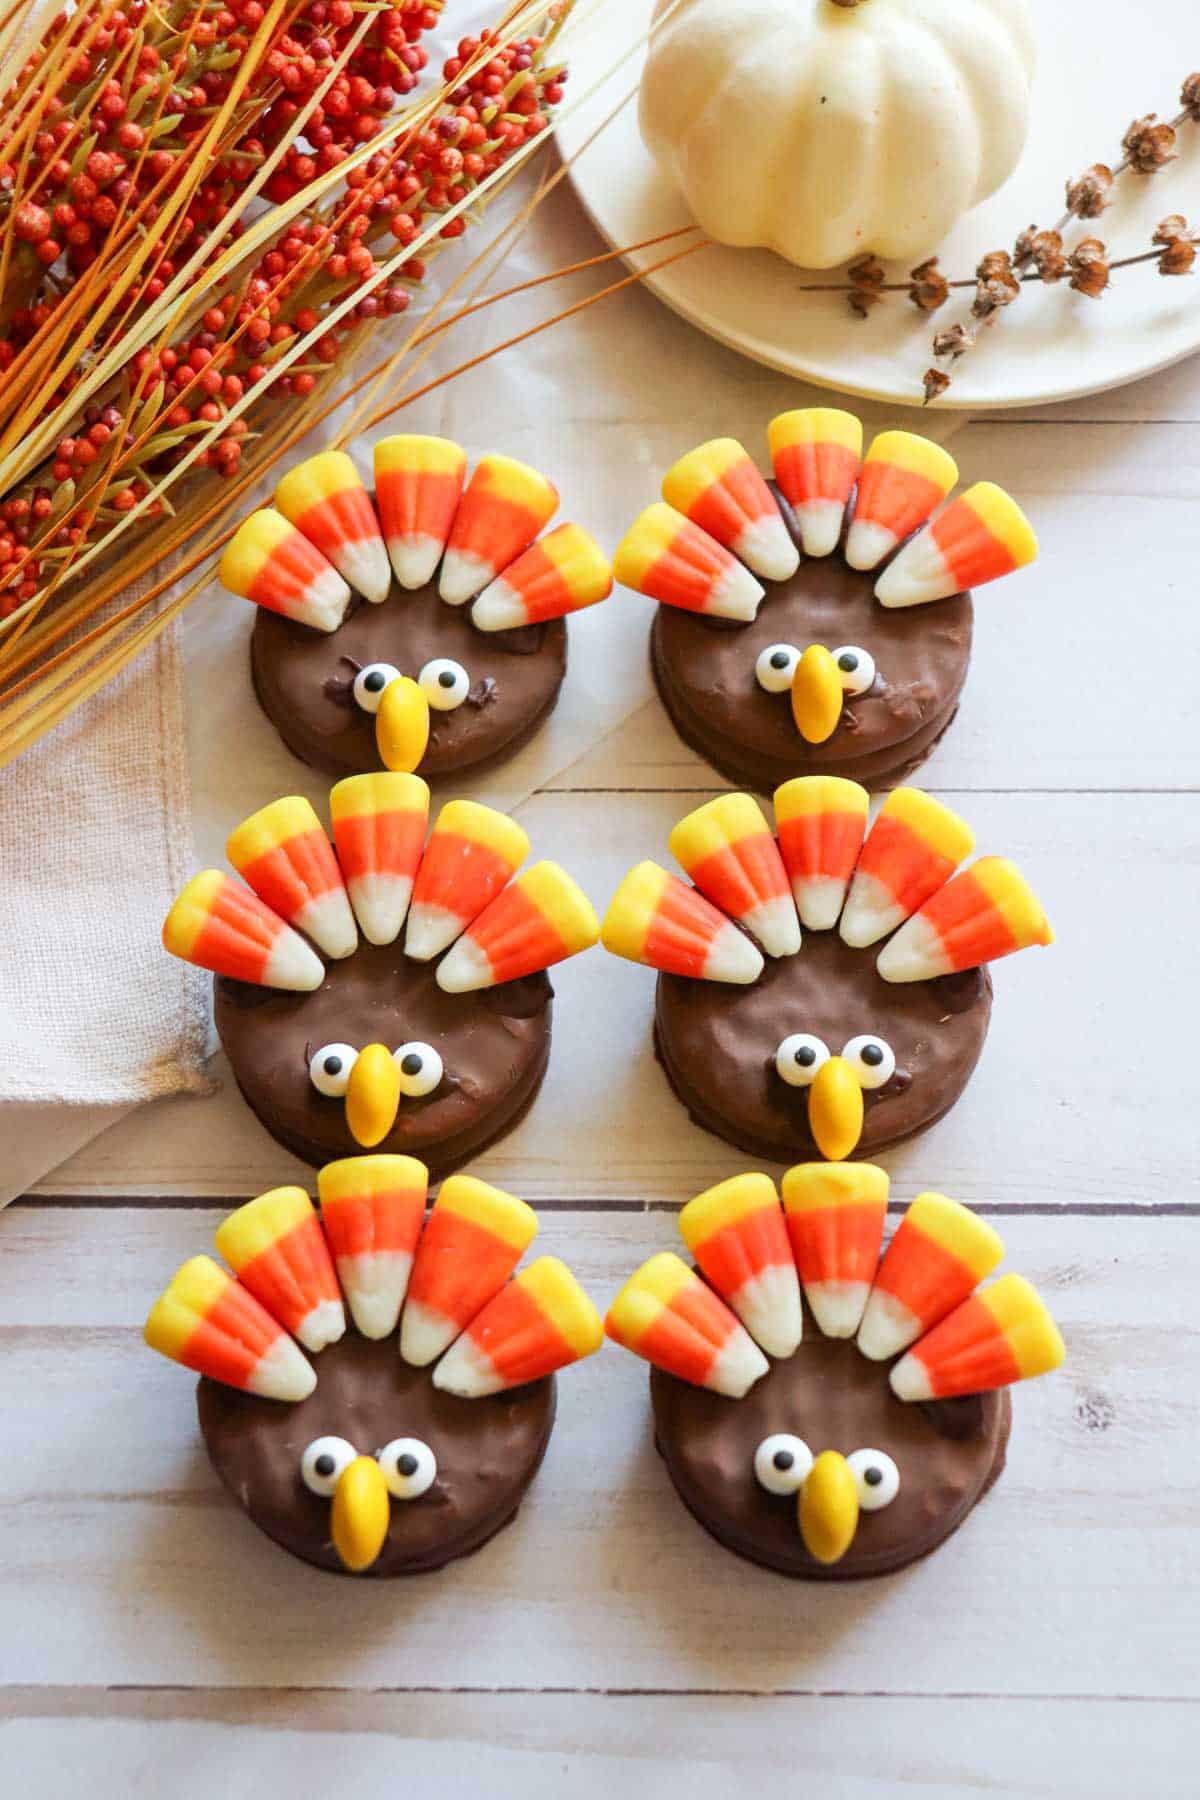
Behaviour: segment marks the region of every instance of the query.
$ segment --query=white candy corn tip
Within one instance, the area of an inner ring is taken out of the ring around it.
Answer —
[[[747,523],[731,547],[735,555],[756,575],[770,581],[779,582],[792,578],[799,566],[799,551],[778,514],[765,516]]]
[[[830,930],[836,926],[846,898],[847,883],[834,876],[802,877],[793,882],[793,894],[802,925],[811,930]]]
[[[763,956],[755,944],[731,922],[726,921],[713,939],[706,957],[703,970],[703,979],[742,985],[750,985],[759,978],[765,966]]]
[[[338,1258],[337,1275],[356,1328],[361,1335],[374,1341],[386,1339],[395,1328],[407,1289],[413,1258],[406,1252],[371,1252],[364,1255]]]
[[[831,1281],[805,1285],[805,1295],[816,1322],[823,1335],[830,1338],[847,1339],[854,1337],[860,1326],[870,1291],[868,1284],[860,1281]]]
[[[704,1383],[707,1388],[730,1398],[741,1399],[768,1370],[769,1365],[765,1356],[743,1328],[739,1327],[730,1336],[714,1358]]]
[[[881,1290],[875,1290],[871,1293],[857,1336],[857,1347],[871,1361],[885,1361],[897,1356],[921,1335],[921,1323],[914,1313],[892,1295]]]
[[[468,936],[462,936],[438,967],[436,977],[438,985],[446,993],[466,993],[495,985],[495,977],[490,959],[480,947]]]
[[[295,925],[333,960],[341,960],[356,951],[358,941],[357,930],[347,894],[344,890],[336,889],[314,897],[304,905],[295,917]]]
[[[851,948],[864,948],[876,942],[903,922],[905,914],[890,893],[876,877],[866,872],[858,872],[853,879],[841,918],[840,937]]]
[[[439,582],[439,593],[442,600],[456,606],[465,604],[495,579],[497,572],[493,566],[474,552],[450,547],[445,554]]]
[[[883,947],[877,959],[877,969],[882,978],[893,984],[901,984],[934,978],[951,972],[952,965],[945,953],[940,936],[934,927],[918,913],[907,921],[893,939]]]
[[[304,1348],[315,1354],[341,1339],[346,1329],[345,1313],[341,1301],[326,1299],[314,1306],[296,1328],[295,1334]]]
[[[748,910],[740,920],[772,958],[783,958],[797,953],[801,946],[801,932],[794,902],[786,896],[776,896]]]
[[[287,1336],[280,1336],[261,1357],[246,1385],[247,1391],[261,1397],[288,1403],[303,1401],[315,1390],[318,1378],[298,1346]]]
[[[412,877],[376,871],[354,878],[348,885],[351,903],[363,934],[372,945],[388,945],[396,940],[407,916],[413,886]]]
[[[723,617],[746,623],[753,622],[764,594],[763,587],[747,568],[735,560],[715,580],[704,609],[709,615]]]
[[[396,580],[403,589],[412,591],[426,585],[433,579],[444,550],[442,541],[428,534],[412,533],[400,537],[392,536],[387,541],[387,551]]]
[[[897,609],[947,598],[959,591],[957,582],[950,572],[934,537],[927,529],[908,543],[879,578],[875,588],[875,596],[884,607]]]
[[[440,1390],[468,1399],[480,1398],[502,1391],[506,1384],[487,1356],[483,1354],[465,1332],[451,1347],[438,1363],[432,1374],[433,1385]]]
[[[846,538],[845,560],[851,568],[862,571],[872,570],[889,554],[895,549],[898,539],[893,531],[876,521],[864,520],[853,520]]]
[[[314,992],[323,984],[325,973],[324,966],[310,946],[289,926],[280,936],[270,951],[261,979],[261,985],[285,991],[302,992]]]
[[[465,930],[467,921],[460,915],[440,906],[417,901],[412,907],[408,917],[405,940],[405,954],[414,960],[430,961],[445,949]]]
[[[755,1342],[771,1357],[782,1359],[793,1355],[801,1340],[803,1323],[798,1280],[793,1266],[769,1266],[747,1280],[730,1299],[730,1303]]]
[[[900,1400],[907,1402],[922,1402],[935,1398],[926,1370],[918,1358],[910,1353],[902,1358],[891,1370],[889,1380],[893,1391]]]
[[[426,1306],[419,1301],[410,1299],[405,1307],[401,1324],[400,1353],[404,1361],[414,1367],[424,1367],[436,1360],[450,1345],[458,1335],[459,1327],[442,1313]]]
[[[795,510],[805,554],[811,557],[824,557],[832,554],[837,547],[841,535],[845,508],[843,502],[826,499],[814,499],[800,504]]]
[[[336,567],[352,588],[373,604],[379,604],[386,600],[391,587],[391,571],[387,552],[381,537],[351,541],[339,546],[336,556],[332,558]]]
[[[288,615],[296,621],[327,633],[335,632],[343,622],[352,597],[350,587],[332,566],[327,566],[312,580],[302,601],[288,611]]]
[[[492,582],[473,604],[471,616],[473,624],[482,631],[493,632],[521,627],[527,622],[525,604],[518,592],[501,576]]]

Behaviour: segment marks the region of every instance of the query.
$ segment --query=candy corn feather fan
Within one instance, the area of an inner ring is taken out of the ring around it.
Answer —
[[[331,792],[332,843],[309,801],[290,795],[258,810],[230,834],[226,853],[240,880],[214,868],[193,877],[173,905],[162,930],[166,950],[215,974],[216,1025],[242,1091],[274,1135],[314,1163],[357,1148],[417,1151],[444,1171],[502,1133],[531,1103],[546,1069],[552,991],[544,971],[594,944],[600,931],[591,904],[558,864],[541,860],[522,870],[531,846],[523,829],[508,816],[473,801],[453,800],[443,807],[426,842],[430,793],[413,773],[379,772],[345,778]]]
[[[1060,1334],[1034,1287],[1008,1273],[984,1286],[1005,1255],[995,1230],[967,1208],[939,1193],[923,1193],[909,1206],[881,1258],[888,1191],[888,1175],[874,1164],[798,1164],[783,1177],[782,1198],[765,1174],[737,1175],[687,1203],[677,1221],[695,1270],[671,1251],[655,1255],[631,1276],[609,1307],[606,1335],[651,1364],[656,1437],[672,1478],[691,1511],[730,1549],[789,1574],[812,1577],[881,1574],[922,1556],[954,1530],[1002,1469],[1010,1415],[1007,1387],[1057,1368],[1065,1355]]]
[[[555,1372],[597,1351],[603,1339],[599,1315],[567,1266],[551,1255],[517,1266],[538,1231],[537,1216],[522,1200],[464,1174],[446,1180],[427,1216],[428,1169],[412,1157],[382,1154],[341,1159],[319,1170],[320,1216],[302,1187],[273,1189],[237,1209],[218,1228],[214,1244],[229,1270],[203,1254],[181,1267],[150,1312],[144,1331],[147,1345],[201,1375],[199,1414],[209,1453],[221,1477],[254,1521],[285,1547],[319,1567],[393,1576],[436,1566],[475,1548],[511,1517],[539,1463],[553,1422]]]
[[[985,965],[1018,950],[1054,941],[1042,907],[1014,864],[992,854],[967,863],[975,842],[969,825],[939,801],[915,788],[897,788],[887,797],[869,828],[866,790],[840,777],[812,776],[792,779],[776,791],[774,833],[755,799],[727,793],[691,812],[674,827],[668,843],[687,880],[650,860],[636,865],[617,889],[602,925],[602,942],[612,954],[659,970],[655,1040],[668,1077],[694,1117],[731,1141],[782,1159],[814,1147],[831,1160],[845,1159],[862,1141],[875,1149],[939,1117],[959,1095],[982,1048],[992,997]]]

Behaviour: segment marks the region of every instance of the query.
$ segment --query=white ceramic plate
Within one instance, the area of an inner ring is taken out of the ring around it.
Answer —
[[[1007,246],[1030,221],[1050,227],[1062,216],[1065,181],[1095,161],[1114,161],[1127,122],[1149,111],[1173,117],[1183,77],[1200,62],[1194,0],[1156,0],[1131,12],[1122,0],[1037,0],[1039,59],[1030,139],[1018,169],[995,196],[966,216],[936,250],[949,276],[968,276],[985,250]],[[906,404],[919,404],[933,327],[966,316],[970,293],[955,298],[930,321],[898,294],[860,323],[852,318],[841,296],[799,293],[808,276],[772,253],[712,246],[647,278],[647,286],[680,315],[718,340],[767,365],[848,393]],[[1200,349],[1200,276],[1165,280],[1151,264],[1117,274],[1104,298],[1091,302],[1061,286],[1027,291],[956,369],[952,388],[938,404],[976,410],[1062,400],[1132,381]],[[636,243],[690,221],[682,199],[665,185],[639,138],[635,96],[587,143],[639,78],[645,51],[639,49],[559,125],[559,141],[581,202],[612,247]],[[1183,126],[1178,161],[1154,177],[1124,176],[1109,210],[1075,235],[1100,235],[1114,257],[1146,249],[1157,220],[1175,211],[1200,224],[1200,127]],[[576,94],[583,91],[648,29],[652,0],[606,0],[570,30],[566,45]],[[670,252],[670,245],[625,258],[636,269]],[[889,277],[903,280],[907,269],[896,264]]]

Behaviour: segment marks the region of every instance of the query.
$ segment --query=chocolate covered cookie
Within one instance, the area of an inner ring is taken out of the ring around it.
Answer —
[[[640,863],[623,881],[603,921],[602,940],[610,952],[659,970],[654,1027],[656,1051],[674,1090],[696,1122],[752,1154],[781,1162],[817,1155],[840,1161],[857,1150],[874,1152],[924,1128],[946,1113],[966,1086],[984,1045],[992,1004],[991,960],[1054,938],[1039,902],[1011,862],[989,855],[960,870],[975,841],[965,822],[920,789],[898,788],[887,798],[869,831],[866,789],[838,777],[800,777],[775,793],[777,838],[749,794],[726,794],[683,818],[671,834],[670,847],[693,887],[653,862]]]
[[[521,1200],[467,1176],[448,1179],[426,1219],[427,1169],[418,1159],[379,1154],[337,1161],[319,1172],[320,1219],[303,1189],[288,1186],[258,1197],[225,1219],[214,1240],[234,1275],[204,1255],[181,1268],[149,1314],[144,1334],[148,1345],[201,1375],[197,1396],[200,1429],[213,1466],[232,1496],[260,1529],[292,1554],[322,1569],[385,1577],[429,1571],[478,1548],[513,1518],[546,1450],[555,1419],[555,1372],[600,1348],[600,1318],[566,1265],[546,1256],[513,1273],[537,1231],[537,1216]]]
[[[838,774],[875,789],[894,786],[927,756],[957,712],[971,651],[973,605],[969,590],[1032,561],[1037,541],[1018,506],[994,484],[977,483],[927,525],[958,479],[955,463],[941,447],[905,431],[882,432],[862,460],[862,424],[846,412],[818,407],[779,415],[768,428],[776,481],[769,485],[735,439],[714,439],[684,456],[662,480],[663,499],[643,512],[616,551],[617,580],[661,603],[651,629],[651,664],[659,694],[681,737],[728,779],[764,793],[796,775]]]
[[[478,1154],[513,1126],[533,1102],[549,1064],[553,989],[544,970],[596,942],[599,924],[587,899],[559,865],[541,861],[518,875],[530,844],[516,821],[472,801],[445,804],[426,844],[429,791],[418,776],[386,772],[347,778],[331,791],[332,846],[309,801],[293,795],[259,810],[231,833],[226,852],[247,886],[214,869],[193,877],[172,908],[162,934],[167,950],[214,973],[214,1023],[241,1092],[266,1129],[292,1152],[315,1165],[363,1147],[417,1155],[440,1175]]]
[[[323,452],[289,471],[278,484],[273,506],[246,519],[222,556],[219,575],[226,587],[260,607],[251,640],[252,677],[257,697],[286,744],[299,758],[335,776],[385,769],[434,776],[477,770],[515,753],[535,732],[555,704],[567,667],[566,615],[605,599],[613,586],[609,565],[591,538],[573,523],[537,536],[557,509],[558,492],[540,473],[506,456],[484,455],[464,489],[467,458],[459,446],[439,438],[395,435],[374,446],[375,494],[369,494],[345,452]]]
[[[959,1526],[1003,1470],[1011,1419],[1010,1384],[1058,1368],[1065,1351],[1056,1327],[1031,1284],[1011,1273],[977,1290],[1005,1254],[998,1235],[964,1206],[933,1192],[913,1201],[880,1261],[888,1188],[886,1172],[868,1163],[793,1167],[784,1177],[782,1210],[773,1182],[763,1174],[738,1175],[690,1201],[679,1216],[680,1231],[700,1273],[670,1251],[650,1258],[617,1295],[605,1320],[608,1336],[653,1364],[650,1385],[656,1443],[675,1487],[690,1511],[721,1544],[749,1560],[794,1577],[834,1580],[885,1574],[928,1554]]]

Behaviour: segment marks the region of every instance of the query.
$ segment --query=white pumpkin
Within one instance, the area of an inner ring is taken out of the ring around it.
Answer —
[[[641,135],[660,166],[680,188],[695,218],[709,235],[726,244],[769,247],[797,265],[826,269],[868,251],[887,257],[912,258],[930,253],[961,214],[995,190],[1011,174],[1027,134],[1034,32],[1025,0],[745,0],[657,0],[655,16],[670,15],[653,35],[640,91]]]

